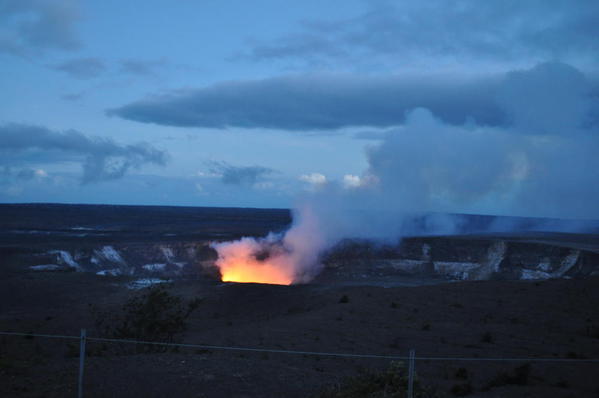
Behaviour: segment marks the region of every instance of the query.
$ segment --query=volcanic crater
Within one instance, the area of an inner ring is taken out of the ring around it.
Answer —
[[[439,357],[599,358],[599,236],[595,233],[533,232],[407,237],[393,244],[345,239],[324,254],[322,271],[309,282],[288,286],[222,283],[214,243],[286,230],[291,220],[288,211],[276,210],[56,205],[0,205],[1,297],[0,330],[77,336],[80,328],[87,328],[90,335],[96,334],[91,306],[117,310],[131,297],[153,284],[163,284],[169,292],[185,299],[200,298],[202,303],[189,319],[183,342],[268,349],[405,356],[412,347],[419,355]],[[87,396],[296,396],[311,396],[327,386],[358,374],[365,368],[385,369],[390,361],[384,360],[192,349],[175,352],[114,354],[90,343],[85,389]],[[457,361],[418,361],[417,370],[421,382],[436,388],[440,394],[455,395],[456,385],[468,384],[473,396],[596,396],[599,389],[596,378],[597,363],[528,363],[530,375],[524,383],[498,383],[501,374],[510,374],[520,363]],[[62,396],[76,388],[77,357],[68,341],[2,336],[0,340],[0,393],[5,396]],[[271,249],[254,253],[257,262],[271,260]]]

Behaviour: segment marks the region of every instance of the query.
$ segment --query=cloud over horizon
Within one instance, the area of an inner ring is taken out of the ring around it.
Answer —
[[[140,100],[106,112],[111,115],[138,122],[180,127],[226,128],[230,127],[275,129],[297,131],[332,130],[350,127],[369,127],[386,128],[404,124],[406,112],[419,107],[429,109],[436,117],[449,124],[460,125],[467,123],[494,126],[506,126],[513,122],[512,118],[517,109],[503,104],[506,90],[517,90],[522,82],[518,80],[524,71],[512,71],[502,75],[496,75],[485,78],[466,79],[418,76],[414,77],[391,76],[381,77],[363,77],[343,75],[311,75],[278,77],[260,80],[227,82],[199,89],[184,90]],[[543,63],[532,69],[537,74],[550,74],[552,69],[570,70],[567,78],[576,80],[580,91],[590,95],[599,93],[598,81],[591,81],[573,67],[559,63]],[[536,83],[530,78],[523,79],[530,84],[544,84],[545,78],[541,75]]]
[[[205,163],[208,165],[210,173],[216,176],[219,176],[221,181],[225,184],[236,185],[253,185],[263,180],[267,176],[275,172],[273,169],[261,166],[235,166],[223,161],[211,161]]]
[[[142,143],[130,145],[120,145],[110,139],[95,137],[89,137],[77,131],[71,130],[63,132],[57,132],[43,127],[19,124],[5,124],[0,127],[0,164],[7,172],[13,169],[18,169],[17,173],[25,173],[36,165],[71,163],[79,163],[82,169],[81,183],[90,183],[120,178],[133,168],[138,168],[145,164],[165,165],[168,157],[167,153],[148,144]]]
[[[141,100],[107,111],[108,115],[117,116],[130,120],[167,126],[225,128],[230,127],[278,129],[295,131],[310,130],[328,130],[354,126],[367,126],[386,127],[401,124],[404,120],[405,112],[416,107],[425,107],[432,110],[437,116],[450,123],[461,124],[471,117],[481,123],[497,125],[505,122],[505,117],[489,94],[497,84],[493,79],[460,82],[436,79],[417,78],[413,79],[396,76],[380,77],[370,77],[322,75],[276,77],[260,80],[227,82],[199,89],[182,90]]]

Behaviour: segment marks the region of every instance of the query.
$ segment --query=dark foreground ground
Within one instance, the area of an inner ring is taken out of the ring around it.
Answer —
[[[167,287],[170,293],[187,299],[201,298],[199,308],[190,316],[183,341],[187,343],[286,350],[406,356],[411,348],[421,357],[512,358],[553,358],[580,359],[599,358],[599,277],[537,281],[472,281],[405,287],[357,286],[329,282],[288,287],[250,284],[222,284],[217,281],[177,279]],[[88,342],[84,391],[86,397],[310,397],[329,386],[360,374],[365,369],[387,369],[390,359],[365,359],[185,348],[177,352],[135,353],[125,346]],[[116,312],[130,297],[141,293],[123,287],[129,278],[100,276],[84,272],[31,272],[19,262],[15,233],[7,233],[0,261],[0,330],[67,335],[78,335],[81,328],[87,328],[89,336],[99,336],[91,307]],[[420,383],[436,388],[439,396],[502,397],[599,397],[599,363],[575,362],[420,360],[415,364]],[[76,397],[79,362],[77,340],[0,336],[0,397]],[[256,230],[285,225],[286,213],[277,213],[278,221],[265,215],[262,226],[240,225]],[[26,227],[5,218],[3,222],[14,230],[39,229],[39,221],[32,219]],[[234,235],[234,222],[215,223],[205,214],[206,224],[225,226],[226,233]],[[47,245],[48,241],[27,233],[26,245]],[[135,235],[131,226],[115,222],[111,228]],[[148,222],[154,240],[162,230]],[[66,232],[80,220],[67,224],[57,219]],[[172,229],[167,233],[176,235],[177,227],[165,217]],[[585,245],[593,245],[594,238],[583,239]],[[197,228],[198,235],[213,230]]]
[[[310,351],[404,355],[413,347],[419,356],[470,357],[599,358],[599,277],[586,280],[555,280],[540,282],[490,281],[451,283],[432,286],[385,288],[377,287],[335,287],[311,285],[285,287],[264,285],[175,283],[169,291],[187,298],[203,298],[201,305],[190,319],[184,342],[204,344]],[[323,386],[357,374],[362,367],[385,368],[389,360],[369,360],[211,350],[183,349],[177,353],[127,354],[100,351],[97,343],[89,343],[84,392],[89,397],[137,396],[158,397],[247,397],[308,396]],[[132,293],[115,284],[114,280],[81,273],[38,273],[7,276],[0,283],[0,330],[77,335],[80,328],[87,328],[90,335],[97,335],[88,304],[115,309]],[[472,388],[472,397],[599,397],[599,363],[567,363],[447,361],[418,361],[416,370],[423,383],[437,386],[440,392],[452,397],[451,389],[466,384]],[[0,396],[45,397],[74,396],[78,369],[78,341],[69,341],[5,336],[0,338]],[[531,363],[530,374],[523,385],[497,385],[483,392],[505,372],[511,372],[522,363]]]

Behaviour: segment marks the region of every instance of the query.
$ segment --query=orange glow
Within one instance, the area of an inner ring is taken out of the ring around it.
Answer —
[[[242,238],[241,240],[230,242],[224,242],[212,245],[218,251],[218,258],[215,265],[220,269],[221,279],[224,282],[261,283],[270,284],[289,285],[293,283],[295,274],[293,264],[290,257],[282,252],[273,253],[267,258],[259,261],[256,257],[256,253],[260,253],[263,249],[262,242],[256,240],[251,238]]]
[[[238,240],[222,242],[211,242],[210,247],[216,250],[218,256],[215,264],[220,270],[222,282],[260,283],[286,285],[309,282],[323,267],[318,258],[328,244],[318,219],[310,207],[304,207],[299,214],[294,215],[294,225],[283,234],[271,233],[267,236],[262,238],[244,237]]]
[[[284,270],[279,268],[275,265],[266,262],[250,261],[238,262],[234,264],[223,264],[220,268],[223,282],[261,283],[269,284],[290,285],[293,280]]]

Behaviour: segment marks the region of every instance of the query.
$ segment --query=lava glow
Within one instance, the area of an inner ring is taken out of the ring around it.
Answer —
[[[294,282],[294,269],[289,255],[283,251],[274,249],[267,258],[261,259],[257,259],[257,254],[264,250],[264,243],[251,238],[244,238],[238,241],[221,243],[214,245],[219,255],[216,264],[220,270],[222,281],[227,282],[258,283],[270,284],[289,285]]]
[[[267,237],[259,238],[246,237],[235,241],[212,243],[211,247],[217,251],[218,258],[215,264],[220,270],[222,282],[237,282],[288,285],[296,283],[307,283],[323,268],[318,257],[325,247],[326,240],[323,238],[321,225],[310,208],[302,208],[301,212],[294,213],[294,225],[283,234],[270,233]]]
[[[247,261],[243,262],[240,262],[228,264],[221,266],[222,281],[227,282],[258,283],[286,285],[290,285],[293,281],[289,275],[284,270],[278,269],[275,265],[263,262],[251,261]]]

